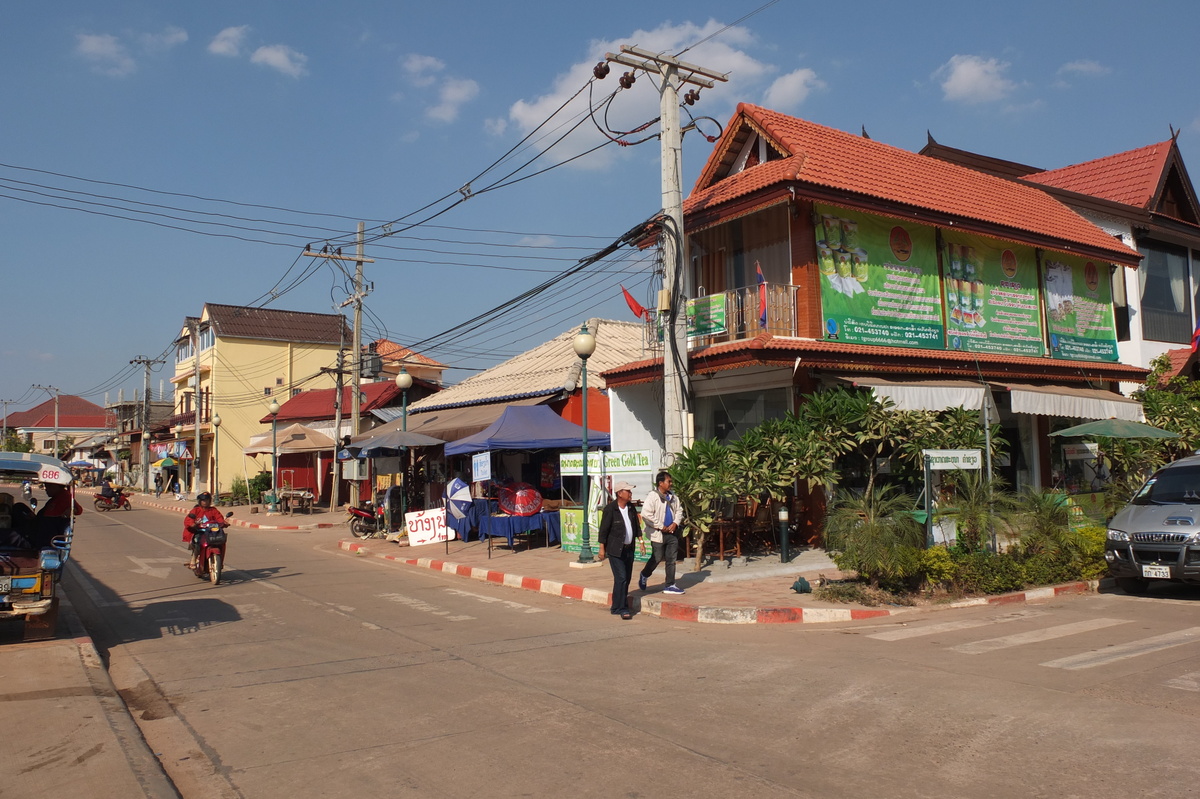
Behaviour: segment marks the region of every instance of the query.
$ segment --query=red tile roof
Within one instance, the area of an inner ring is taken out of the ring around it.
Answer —
[[[59,426],[68,426],[63,420],[67,417],[86,417],[90,419],[99,418],[99,424],[73,425],[69,426],[103,427],[105,423],[105,409],[81,397],[73,395],[60,395],[58,399]],[[41,427],[40,420],[49,419],[48,427],[53,427],[55,408],[55,400],[50,398],[28,410],[7,414],[7,424],[9,428],[28,427]]]
[[[277,423],[296,421],[334,419],[335,413],[333,402],[336,389],[330,388],[303,392],[282,403],[277,418]],[[401,395],[393,380],[361,384],[361,391],[367,398],[360,404],[360,411],[365,414],[375,409],[388,406]],[[342,398],[342,410],[343,418],[348,418],[352,402],[351,387],[343,387]],[[270,423],[272,416],[266,415],[259,422]]]
[[[1186,375],[1189,367],[1196,355],[1190,347],[1169,350],[1166,354],[1171,364],[1171,370],[1166,376],[1167,378]]]
[[[205,303],[206,315],[217,336],[275,341],[289,341],[307,343],[336,344],[352,341],[352,334],[343,317],[339,315]]]
[[[1027,175],[1023,180],[1101,198],[1140,208],[1149,208],[1163,177],[1173,141],[1169,140],[1074,165]]]
[[[1063,249],[1081,245],[1105,252],[1114,262],[1137,266],[1140,256],[1038,188],[1010,181],[749,104],[742,103],[728,126],[684,207],[687,215],[772,187],[809,184],[879,199],[905,207],[930,211],[1012,229],[1016,238],[1023,231],[1063,242]],[[757,165],[725,178],[720,172],[726,152],[745,125],[762,132],[787,157]]]
[[[387,339],[379,339],[375,341],[377,354],[385,361],[402,361],[406,364],[416,364],[434,367],[445,367],[445,365],[433,359],[411,350]]]

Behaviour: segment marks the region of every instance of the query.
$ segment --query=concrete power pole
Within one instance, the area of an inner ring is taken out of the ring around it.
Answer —
[[[144,392],[140,427],[141,431],[141,444],[142,486],[143,492],[149,493],[149,451],[148,428],[150,420],[150,374],[151,366],[165,363],[163,359],[155,360],[139,356],[128,363],[144,365]]]
[[[354,309],[352,365],[351,435],[357,435],[359,431],[359,419],[361,407],[361,327],[362,301],[372,290],[364,282],[363,265],[375,261],[364,256],[365,223],[359,222],[357,226],[356,247],[356,256],[343,256],[339,249],[333,252],[326,251],[318,252],[308,248],[302,255],[313,257],[318,257],[336,261],[352,261],[356,262],[355,279],[355,294],[342,303],[341,308],[353,303]],[[338,385],[336,397],[340,417],[341,381],[342,364],[339,353],[338,374]],[[335,479],[330,505],[336,504],[337,494],[337,484]],[[338,440],[335,447],[335,457],[334,476],[338,477],[338,469],[336,457],[337,449],[341,447]],[[335,439],[340,436],[340,422],[339,428],[335,430]]]
[[[727,81],[727,76],[674,58],[623,44],[620,54],[606,53],[607,60],[660,76],[660,131],[662,206],[665,220],[662,236],[665,303],[660,302],[660,313],[666,310],[669,326],[664,332],[664,454],[669,461],[690,445],[693,432],[690,396],[686,319],[686,301],[694,292],[687,263],[682,202],[682,131],[679,112],[679,87],[687,83],[711,89],[716,81]]]
[[[51,386],[34,385],[33,388],[45,391],[51,394],[54,399],[54,457],[59,459],[59,397],[61,393],[58,388]]]

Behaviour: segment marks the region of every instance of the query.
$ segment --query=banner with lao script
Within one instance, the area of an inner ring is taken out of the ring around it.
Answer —
[[[1045,335],[1042,324],[1041,299],[1035,248],[955,231],[943,230],[943,280],[947,325],[948,349],[969,352],[999,353],[1037,357],[1046,355]]]
[[[1108,264],[1073,256],[1047,252],[1043,261],[1043,281],[1047,322],[1052,357],[1073,360],[1114,362],[1118,360],[1116,332]]]
[[[445,525],[445,516],[446,512],[442,507],[425,510],[405,513],[405,527],[407,531],[409,546],[417,546],[434,543],[440,543],[455,539],[456,532]]]
[[[815,203],[818,220],[815,226],[825,339],[852,343],[915,348],[944,349],[945,341],[935,228]]]

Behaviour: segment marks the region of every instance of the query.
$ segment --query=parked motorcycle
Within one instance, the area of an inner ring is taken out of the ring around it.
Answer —
[[[119,489],[115,497],[107,497],[101,494],[94,494],[94,507],[96,511],[105,512],[114,509],[121,509],[130,510],[132,506],[127,495]]]
[[[227,542],[227,532],[228,522],[213,522],[198,525],[194,528],[191,546],[195,565],[193,569],[196,576],[201,579],[209,579],[214,586],[219,583],[223,568]],[[230,512],[225,515],[226,519],[231,518],[234,514]]]
[[[360,506],[349,506],[348,511],[348,517],[351,533],[358,538],[386,537],[386,523],[383,506],[368,501]]]

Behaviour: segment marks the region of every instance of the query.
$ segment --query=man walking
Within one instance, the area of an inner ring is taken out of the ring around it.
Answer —
[[[664,562],[666,580],[664,593],[679,595],[686,593],[675,584],[676,562],[679,549],[679,525],[683,519],[679,498],[671,492],[672,478],[664,469],[655,476],[656,486],[648,495],[643,505],[641,515],[649,533],[652,549],[651,557],[640,573],[638,585],[641,590],[646,590],[648,580],[659,562]]]
[[[610,612],[626,620],[632,619],[632,613],[628,605],[628,591],[631,580],[634,561],[634,545],[641,533],[638,517],[630,503],[633,486],[626,482],[618,482],[615,487],[616,499],[606,505],[602,513],[598,534],[599,556],[602,561],[607,556],[613,575],[614,582]]]

